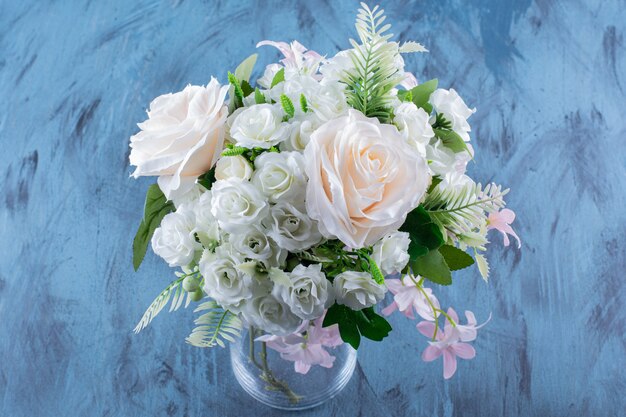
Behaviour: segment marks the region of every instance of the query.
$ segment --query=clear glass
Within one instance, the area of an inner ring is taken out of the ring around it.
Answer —
[[[338,394],[348,383],[355,369],[357,356],[356,351],[350,345],[345,344],[332,348],[328,348],[329,353],[336,357],[332,368],[326,368],[319,366],[312,366],[307,374],[301,374],[294,371],[294,362],[282,359],[279,353],[267,347],[264,342],[254,341],[253,334],[260,335],[258,331],[246,329],[236,341],[230,344],[231,362],[235,376],[244,390],[257,400],[273,408],[288,410],[301,410],[315,407],[329,400]]]

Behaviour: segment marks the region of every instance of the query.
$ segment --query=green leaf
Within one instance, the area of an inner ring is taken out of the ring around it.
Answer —
[[[462,250],[453,246],[449,245],[443,245],[438,249],[445,261],[451,271],[459,270],[470,266],[474,264],[474,260],[469,254]]]
[[[251,55],[239,64],[235,70],[234,74],[237,79],[248,82],[252,73],[254,67],[258,56],[256,53]]]
[[[271,88],[284,81],[284,68],[281,68],[275,75],[272,80],[271,84]]]
[[[158,228],[164,216],[169,213],[175,210],[173,203],[167,200],[157,184],[152,184],[147,191],[144,209],[144,215],[136,234],[133,243],[133,265],[136,272],[143,261],[149,243],[156,228]]]
[[[248,81],[244,80],[242,80],[241,83],[241,88],[244,97],[247,97],[255,91],[253,87],[250,85]]]
[[[432,177],[431,185],[429,187],[427,191],[427,194],[431,193],[435,188],[436,186],[442,182],[442,178],[438,176],[433,176],[435,177]]]
[[[410,90],[398,91],[398,98],[403,101],[411,101],[418,107],[423,108],[429,115],[432,111],[432,105],[428,102],[431,94],[437,89],[438,83],[438,79],[432,79],[415,87]]]
[[[369,272],[371,273],[372,277],[376,283],[380,285],[384,284],[384,276],[375,261],[368,255],[366,255],[369,265]]]
[[[295,113],[295,109],[293,104],[289,97],[284,94],[281,94],[280,99],[281,104],[283,109],[287,115],[291,118],[293,117]]]
[[[343,341],[350,344],[353,348],[358,349],[360,342],[361,336],[365,337],[371,340],[380,341],[386,337],[392,329],[391,325],[381,316],[375,313],[373,307],[366,308],[362,310],[355,311],[344,305],[335,304],[328,309],[322,326],[327,327],[334,324],[338,325],[340,335]]]
[[[233,147],[226,149],[222,152],[221,156],[225,157],[243,155],[247,150],[248,152],[248,148],[243,147],[239,146],[233,146]]]
[[[230,85],[231,83],[231,88],[232,94],[230,95],[231,99],[232,110],[230,111],[237,109],[243,105],[243,100],[244,96],[242,91],[241,86],[236,76],[230,72],[228,72],[228,78]]]
[[[404,224],[398,230],[409,233],[410,239],[409,252],[412,261],[441,246],[444,242],[444,238],[439,227],[433,222],[430,216],[421,205],[408,214]]]
[[[206,173],[199,177],[197,182],[201,185],[208,190],[210,190],[212,186],[216,179],[215,176],[215,167],[213,167]]]
[[[303,95],[305,94],[301,94],[300,97],[300,106],[303,112],[306,113],[308,112],[308,104],[305,96]]]
[[[451,272],[442,254],[437,250],[431,250],[426,254],[419,257],[410,263],[411,268],[414,273],[423,277],[435,283],[442,285],[450,285],[452,282]]]
[[[261,92],[258,87],[255,90],[255,103],[258,104],[262,104],[266,103],[266,101],[265,96]]]
[[[456,153],[464,151],[470,152],[466,144],[462,138],[455,132],[451,130],[439,129],[435,128],[437,129],[433,129],[436,137],[440,139],[444,145],[451,150]]]

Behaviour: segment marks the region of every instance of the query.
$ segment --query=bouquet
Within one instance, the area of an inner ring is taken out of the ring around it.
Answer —
[[[421,318],[416,329],[428,339],[422,357],[427,362],[443,356],[444,378],[450,378],[456,371],[457,358],[470,359],[476,354],[471,344],[480,328],[472,311],[466,311],[463,322],[453,308],[443,309],[431,287],[452,285],[452,272],[475,265],[485,281],[490,273],[485,254],[490,228],[502,232],[506,246],[510,234],[520,242],[511,225],[516,215],[504,206],[507,190],[496,184],[481,185],[468,176],[465,169],[474,156],[468,119],[474,112],[454,89],[439,88],[437,78],[421,83],[405,68],[403,54],[428,52],[419,42],[394,42],[382,10],[362,5],[356,20],[357,40],[350,40],[351,47],[328,58],[297,43],[262,41],[256,47],[275,46],[284,58],[268,66],[256,83],[250,79],[257,55],[245,59],[222,85],[213,77],[206,86],[188,86],[181,92],[159,96],[150,104],[147,120],[139,124],[140,132],[130,138],[130,163],[136,167],[132,177],[156,176],[158,181],[147,190],[144,214],[132,247],[135,270],[141,263],[150,242],[154,252],[177,270],[176,277],[152,303],[134,330],[142,331],[169,302],[171,311],[196,302],[199,316],[187,342],[198,347],[224,346],[238,337],[243,327],[253,327],[264,334],[258,338],[293,363],[297,372],[306,374],[312,366],[333,366],[332,348],[345,342],[357,349],[363,338],[380,341],[393,330],[385,317],[397,310],[410,319]]]

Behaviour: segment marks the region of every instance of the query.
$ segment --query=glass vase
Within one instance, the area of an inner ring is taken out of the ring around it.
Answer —
[[[349,345],[345,343],[327,350],[335,359],[332,367],[328,368],[313,365],[306,374],[296,373],[293,362],[281,358],[280,353],[272,349],[265,342],[254,340],[263,333],[250,327],[244,330],[239,338],[230,344],[231,364],[236,378],[244,390],[254,398],[264,404],[274,408],[286,410],[302,410],[317,406],[329,400],[338,394],[348,383],[355,369],[357,356],[356,351]]]

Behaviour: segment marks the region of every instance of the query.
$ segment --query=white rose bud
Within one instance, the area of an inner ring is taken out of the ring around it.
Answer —
[[[224,307],[234,312],[239,312],[247,300],[253,296],[252,288],[253,278],[236,267],[243,261],[233,255],[227,246],[221,246],[213,254],[206,249],[199,263],[199,268],[200,272],[204,278],[204,284],[203,289],[206,294]]]
[[[338,117],[344,114],[348,111],[349,107],[347,103],[344,91],[345,91],[345,85],[338,83],[330,83],[323,86],[314,95],[306,96],[309,103],[309,106],[318,117],[323,121],[327,121]]]
[[[250,182],[237,179],[215,181],[212,187],[212,213],[218,221],[220,227],[226,231],[232,233],[244,230],[251,225],[258,224],[267,216],[269,209],[267,202],[263,196]]]
[[[266,152],[254,160],[255,170],[252,179],[254,186],[262,192],[273,203],[284,201],[303,203],[306,189],[306,177],[304,173],[304,160],[302,154],[295,152]]]
[[[158,181],[159,186],[168,199],[180,198],[194,186],[196,178],[209,170],[218,159],[223,147],[226,119],[228,115],[228,109],[223,103],[228,90],[228,86],[221,86],[213,77],[206,87],[188,85],[182,92],[162,95],[153,100],[148,111],[148,119],[138,125],[142,131],[130,138],[130,163],[138,168],[131,174],[136,178],[140,176],[159,176]]]
[[[170,267],[182,266],[187,266],[193,261],[196,251],[202,249],[201,245],[194,238],[195,216],[193,211],[182,205],[177,211],[170,213],[163,217],[160,227],[155,230],[151,242],[153,250],[157,255],[161,257],[168,263]]]
[[[218,161],[215,168],[215,178],[218,180],[223,180],[231,178],[236,178],[244,180],[248,180],[251,178],[253,170],[251,165],[243,156],[238,155],[236,156],[221,157]]]
[[[278,266],[286,259],[287,253],[284,249],[279,247],[269,238],[264,230],[257,226],[251,226],[243,231],[230,235],[229,241],[233,248],[245,258],[263,261],[266,266]]]
[[[360,310],[375,305],[383,299],[386,292],[386,286],[377,284],[369,273],[365,272],[349,271],[345,271],[334,278],[333,287],[337,303],[345,305],[354,310]]]
[[[300,265],[296,266],[293,271],[287,274],[291,282],[291,286],[279,285],[275,285],[273,290],[276,295],[289,305],[292,311],[302,319],[311,320],[315,319],[323,315],[325,309],[333,299],[329,292],[329,286],[331,285],[321,270],[321,264],[315,264],[307,267]]]
[[[280,105],[264,104],[258,104],[245,109],[236,115],[230,126],[230,136],[235,141],[237,146],[242,146],[248,148],[253,148],[258,147],[267,149],[279,143],[285,139],[289,133],[289,125],[282,121],[283,115],[283,111]]]
[[[407,264],[410,258],[408,253],[408,249],[410,242],[410,238],[408,233],[396,231],[387,235],[374,245],[372,257],[381,270],[384,275],[392,274],[396,272],[400,272]]]
[[[288,305],[280,299],[271,294],[263,294],[254,298],[247,303],[241,313],[245,321],[250,325],[273,335],[285,336],[294,332],[302,323],[302,319],[293,313]]]
[[[313,114],[309,114],[305,118],[299,119],[292,119],[290,125],[290,132],[289,136],[280,146],[282,151],[303,151],[310,140],[311,135],[321,123],[318,117]]]
[[[305,210],[300,210],[291,204],[286,202],[282,202],[273,206],[270,211],[270,217],[265,220],[272,223],[267,226],[269,236],[281,247],[293,252],[307,249],[319,243],[323,238],[319,231],[317,223],[306,214]]]
[[[394,110],[394,123],[407,142],[416,148],[424,158],[426,155],[426,147],[429,143],[431,138],[434,137],[434,132],[429,122],[429,115],[422,108],[418,108],[413,102],[401,102]]]
[[[447,90],[443,89],[436,89],[431,95],[429,101],[437,113],[443,114],[446,119],[451,122],[453,130],[466,142],[470,141],[469,133],[471,129],[467,120],[477,109],[470,109],[454,89]]]
[[[203,245],[206,247],[217,244],[220,239],[219,229],[217,219],[211,214],[212,202],[212,195],[211,191],[206,191],[200,195],[200,196],[193,206],[195,214],[196,220],[194,231],[195,231]]]

